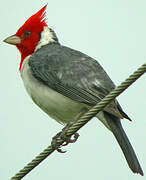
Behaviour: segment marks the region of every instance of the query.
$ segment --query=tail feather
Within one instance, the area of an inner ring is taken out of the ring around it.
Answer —
[[[131,145],[127,136],[122,127],[120,120],[116,117],[112,115],[111,115],[108,113],[104,112],[105,120],[106,118],[107,123],[109,126],[111,130],[118,142],[123,152],[127,162],[130,168],[134,173],[138,173],[142,175],[142,176],[144,175],[141,167],[139,163],[133,148],[132,149],[132,145]]]

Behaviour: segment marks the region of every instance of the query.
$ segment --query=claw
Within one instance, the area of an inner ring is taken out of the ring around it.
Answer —
[[[52,138],[52,142],[51,143],[52,147],[58,151],[60,153],[64,153],[68,151],[64,151],[60,148],[63,146],[67,146],[69,143],[73,143],[76,142],[79,136],[78,132],[77,134],[76,132],[73,136],[73,139],[70,139],[72,138],[65,135],[67,134],[63,131],[60,132],[55,136]],[[65,141],[59,148],[57,145],[57,139],[60,138]]]
[[[68,151],[64,151],[60,148],[56,149],[58,151],[56,152],[62,153],[66,153]]]
[[[66,146],[70,143],[75,143],[79,137],[79,135],[80,134],[76,133],[73,135],[73,139],[71,139],[71,137],[66,139],[65,143],[61,146]]]

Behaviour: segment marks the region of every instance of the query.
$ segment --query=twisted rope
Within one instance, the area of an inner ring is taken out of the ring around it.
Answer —
[[[100,102],[86,113],[74,124],[72,126],[66,133],[67,136],[71,136],[76,132],[83,126],[91,119],[100,111],[106,106],[115,98],[119,95],[133,83],[141,76],[146,72],[146,63],[145,63],[131,75],[122,83],[118,86],[112,91]],[[14,176],[10,179],[13,180],[19,180],[23,178],[26,175],[33,169],[37,166],[46,158],[53,152],[56,150],[51,146],[48,146],[44,151],[37,156],[28,164]],[[60,138],[58,138],[56,143],[56,147],[58,147],[64,143],[64,142],[65,141]]]

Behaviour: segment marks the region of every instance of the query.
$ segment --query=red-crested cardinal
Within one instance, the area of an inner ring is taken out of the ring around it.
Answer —
[[[4,40],[5,42],[16,46],[20,52],[21,56],[20,68],[20,73],[26,89],[33,101],[45,112],[51,117],[60,123],[67,124],[84,109],[88,110],[104,98],[109,92],[115,88],[115,85],[101,66],[96,60],[80,52],[61,45],[54,31],[47,26],[45,16],[46,5],[40,10],[29,18],[18,30],[15,35],[11,36]],[[129,166],[133,172],[143,175],[143,172],[133,149],[121,125],[121,119],[125,118],[131,120],[123,110],[116,99],[95,116],[113,133],[113,134],[117,140],[123,152]]]

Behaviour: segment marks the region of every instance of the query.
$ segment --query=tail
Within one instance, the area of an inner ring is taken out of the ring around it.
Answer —
[[[118,142],[123,152],[127,162],[130,168],[134,173],[138,173],[142,175],[142,176],[144,175],[141,167],[139,163],[133,148],[132,147],[132,146],[129,141],[127,136],[122,127],[120,120],[116,117],[112,115],[111,115],[108,113],[104,112],[104,116],[107,122],[107,123],[111,130]]]

